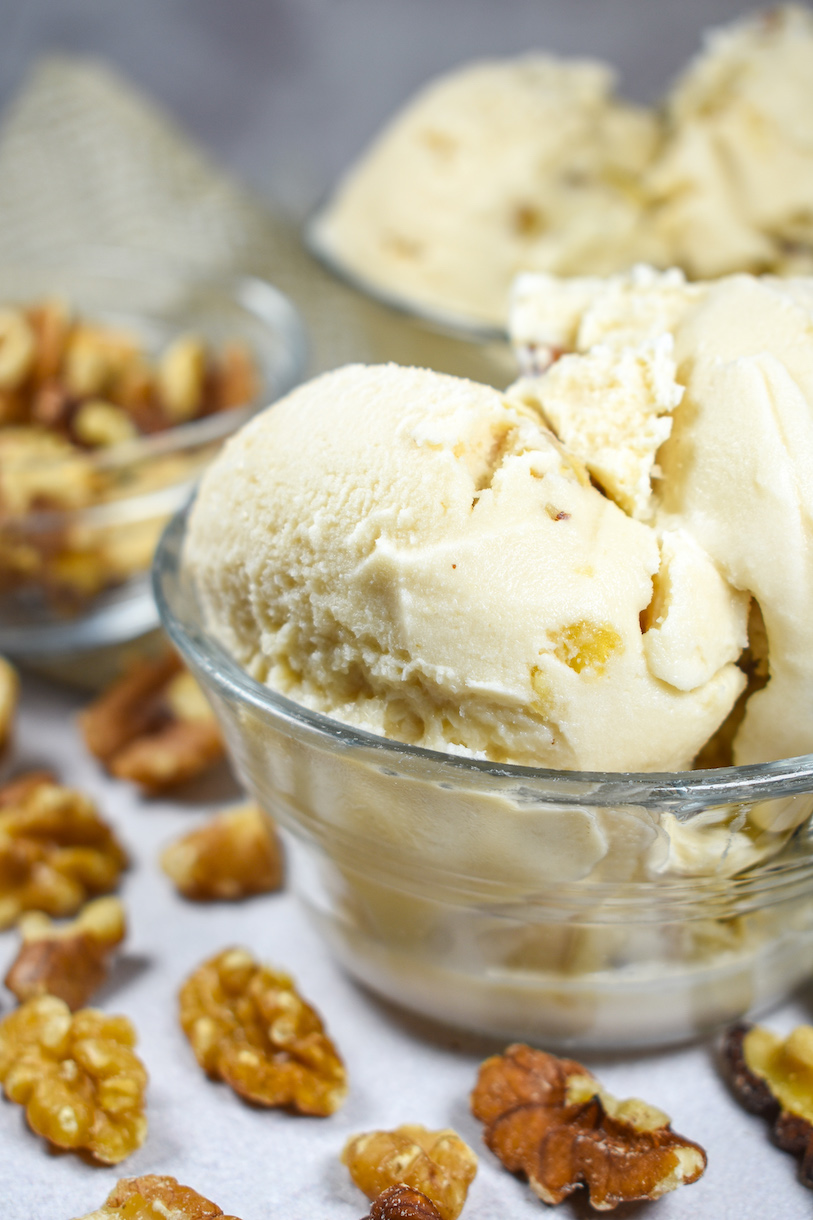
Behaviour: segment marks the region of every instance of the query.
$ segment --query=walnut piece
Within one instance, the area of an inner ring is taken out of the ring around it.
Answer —
[[[19,681],[16,671],[5,658],[0,657],[0,751],[4,747],[10,736],[19,697]]]
[[[671,1131],[668,1116],[636,1098],[619,1102],[605,1093],[595,1078],[581,1064],[521,1045],[512,1045],[505,1053],[484,1061],[471,1100],[473,1114],[486,1124],[485,1143],[511,1172],[524,1172],[536,1194],[547,1204],[558,1204],[581,1186],[587,1187],[592,1208],[606,1211],[626,1202],[657,1198],[680,1185],[696,1181],[704,1171],[707,1159],[702,1147]]]
[[[351,1137],[340,1156],[355,1184],[372,1200],[387,1188],[399,1184],[417,1189],[430,1199],[444,1220],[456,1220],[462,1210],[469,1187],[477,1171],[477,1157],[461,1138],[452,1130],[431,1131],[420,1125],[404,1124],[392,1131],[376,1131]]]
[[[779,1147],[800,1158],[799,1177],[805,1186],[813,1190],[813,1025],[800,1025],[785,1039],[760,1026],[742,1023],[733,1027],[725,1035],[722,1048],[723,1064],[733,1092],[746,1109],[767,1119],[771,1124],[772,1137]]]
[[[113,890],[127,862],[126,854],[109,826],[99,815],[90,799],[78,792],[60,785],[49,775],[37,772],[26,775],[0,788],[0,929],[11,926],[23,911],[38,910],[59,918],[75,914],[87,899]]]
[[[226,1216],[219,1207],[191,1188],[180,1185],[174,1177],[149,1174],[140,1177],[120,1179],[101,1208],[85,1216],[81,1220],[160,1220],[239,1220],[233,1216]]]
[[[200,827],[168,846],[161,855],[161,866],[183,896],[196,901],[235,900],[277,889],[282,884],[283,871],[281,847],[273,820],[257,804],[249,803],[216,815]]]
[[[23,942],[17,957],[6,975],[5,985],[21,1002],[42,994],[54,995],[65,1001],[72,1011],[83,1007],[93,993],[107,978],[110,956],[125,937],[126,925],[123,906],[116,897],[103,897],[89,903],[74,921],[64,926],[55,925],[44,913],[33,912],[21,917],[19,926]]]
[[[180,991],[180,1021],[199,1063],[210,1077],[223,1079],[242,1097],[258,1106],[285,1107],[306,1115],[328,1116],[342,1104],[347,1092],[346,1070],[316,1011],[298,995],[291,977],[256,963],[245,949],[231,947],[206,962],[187,979]]]
[[[116,777],[133,781],[150,793],[162,792],[199,775],[224,756],[224,747],[215,717],[200,688],[175,654],[169,653],[156,660],[142,660],[91,704],[80,714],[79,722],[87,747]]]
[[[403,1184],[397,1184],[386,1189],[373,1201],[369,1215],[365,1220],[441,1220],[440,1213],[431,1199],[418,1190]]]
[[[129,1020],[123,1016],[111,1016],[88,1007],[72,1015],[65,1001],[53,996],[39,996],[28,1001],[0,1021],[0,1078],[7,1098],[25,1107],[29,1127],[56,1147],[86,1151],[103,1164],[117,1164],[143,1144],[147,1130],[143,1103],[148,1074],[133,1050],[137,1036]]]

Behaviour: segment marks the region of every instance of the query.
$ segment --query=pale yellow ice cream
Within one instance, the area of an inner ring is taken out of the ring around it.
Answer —
[[[688,68],[667,99],[666,145],[646,181],[654,206],[653,221],[674,262],[696,277],[712,277],[736,271],[808,273],[813,269],[813,13],[804,7],[790,6],[761,13],[707,35],[705,49]]]
[[[684,564],[713,565],[726,585],[753,596],[759,604],[767,633],[770,677],[767,686],[751,695],[733,747],[735,763],[759,762],[813,751],[813,348],[813,280],[758,279],[742,274],[707,284],[686,284],[679,272],[661,274],[642,268],[602,283],[594,278],[563,283],[550,277],[523,277],[517,284],[512,328],[529,375],[508,393],[537,408],[610,496],[655,527],[661,538],[663,572]],[[644,635],[649,667],[670,678],[669,662],[660,652],[671,631],[669,615],[660,626],[657,599],[648,613],[659,634],[655,647],[652,628]],[[720,612],[715,597],[708,591],[705,611],[691,628],[703,578],[685,580],[699,594],[686,619],[687,638]],[[647,380],[645,362],[660,345],[668,352],[677,391],[668,399],[668,370]],[[690,536],[699,550],[674,551],[674,540]],[[601,375],[607,388],[603,397],[597,380]],[[555,361],[561,349],[573,352]]]
[[[421,369],[349,366],[310,382],[252,422],[227,446],[204,477],[189,528],[184,562],[194,571],[208,626],[251,675],[308,707],[364,729],[429,748],[524,765],[591,770],[683,769],[729,711],[745,682],[735,663],[744,645],[747,598],[734,592],[699,545],[679,527],[660,539],[650,525],[635,520],[592,485],[580,461],[559,444],[534,411],[485,386]]]
[[[807,274],[813,267],[813,15],[808,9],[789,5],[716,29],[657,109],[635,108],[615,95],[612,69],[601,63],[536,56],[468,65],[429,85],[394,120],[348,172],[314,230],[317,246],[346,270],[389,297],[460,318],[504,326],[508,286],[516,272],[536,271],[562,275],[605,275],[644,262],[662,267],[681,266],[691,277],[708,278],[737,271]]]
[[[429,85],[398,117],[347,176],[318,228],[318,243],[375,288],[437,309],[504,326],[510,282],[518,270],[533,269],[569,274],[613,271],[639,258],[657,262],[663,253],[655,238],[648,244],[642,234],[640,176],[654,154],[658,129],[654,115],[615,98],[612,69],[596,62],[530,55],[522,59],[473,63]]]

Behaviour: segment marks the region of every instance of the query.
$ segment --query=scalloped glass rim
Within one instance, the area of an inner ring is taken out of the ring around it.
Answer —
[[[455,771],[517,781],[521,791],[522,781],[550,782],[556,784],[556,801],[563,805],[600,806],[630,804],[667,810],[683,821],[713,805],[748,802],[813,792],[813,754],[752,765],[701,771],[671,772],[582,772],[500,765],[401,743],[345,724],[304,707],[265,686],[250,677],[204,629],[200,621],[183,612],[183,601],[195,601],[191,581],[181,571],[181,549],[190,503],[168,523],[157,549],[153,569],[153,590],[162,623],[175,645],[221,694],[247,704],[265,716],[276,719],[299,738],[333,747],[362,747],[388,755],[427,760]]]
[[[338,279],[373,300],[449,337],[480,344],[509,341],[507,329],[453,311],[435,308],[414,298],[404,297],[389,291],[356,271],[342,260],[326,237],[324,224],[329,205],[325,202],[307,220],[302,231],[305,246],[324,267]]]

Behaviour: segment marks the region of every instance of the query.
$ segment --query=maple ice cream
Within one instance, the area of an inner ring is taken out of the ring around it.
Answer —
[[[190,522],[185,559],[194,571],[209,627],[250,674],[301,704],[358,727],[428,748],[530,766],[591,770],[684,769],[730,710],[746,681],[735,663],[746,641],[747,595],[734,589],[688,532],[678,527],[663,537],[593,487],[582,461],[544,426],[538,412],[487,387],[422,369],[348,366],[303,386],[247,426],[206,473]],[[653,600],[653,579],[664,603],[651,632],[642,632],[642,619]]]
[[[703,48],[655,108],[635,106],[616,95],[613,69],[597,61],[569,60],[538,54],[466,65],[429,84],[393,120],[347,172],[313,230],[316,246],[334,263],[385,295],[464,320],[504,326],[510,284],[515,274],[529,270],[565,276],[614,273],[643,262],[661,267],[680,266],[692,278],[710,278],[738,271],[810,274],[813,260],[813,13],[797,5],[751,15],[707,34]]]

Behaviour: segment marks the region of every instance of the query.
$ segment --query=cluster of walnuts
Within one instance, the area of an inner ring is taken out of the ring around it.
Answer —
[[[88,798],[37,771],[0,787],[0,928],[17,922],[22,944],[4,982],[21,1004],[0,1022],[0,1082],[8,1098],[24,1107],[29,1126],[53,1147],[84,1152],[100,1164],[116,1165],[143,1144],[147,1134],[145,1103],[147,1072],[134,1050],[136,1035],[130,1020],[84,1006],[107,975],[111,959],[126,935],[126,912],[113,891],[128,860],[122,844]],[[659,1197],[702,1176],[707,1156],[699,1145],[674,1132],[666,1114],[641,1100],[616,1101],[581,1063],[516,1044],[483,1062],[471,1098],[472,1114],[484,1124],[484,1141],[508,1171],[523,1175],[542,1201],[555,1206],[582,1189],[596,1211]],[[300,995],[291,976],[256,961],[246,949],[231,947],[206,960],[181,984],[179,1022],[203,1071],[253,1105],[324,1118],[336,1112],[349,1091],[345,1066],[317,1011]],[[212,713],[191,676],[173,656],[141,665],[85,711],[81,726],[89,747],[112,773],[154,793],[194,776],[223,754]],[[357,1134],[347,1142],[340,1156],[353,1181],[372,1202],[368,1220],[458,1220],[477,1169],[477,1156],[455,1132],[409,1124]],[[770,1119],[776,1143],[801,1157],[801,1179],[813,1187],[813,1027],[801,1027],[784,1040],[757,1026],[729,1030],[722,1052],[733,1091],[746,1107]],[[181,894],[192,901],[234,900],[277,889],[282,881],[282,856],[273,821],[250,803],[219,814],[165,849],[160,863]],[[84,1220],[229,1220],[217,1205],[171,1177],[148,1175],[120,1180],[103,1205]],[[0,659],[0,747],[11,733],[18,686],[14,671]]]

